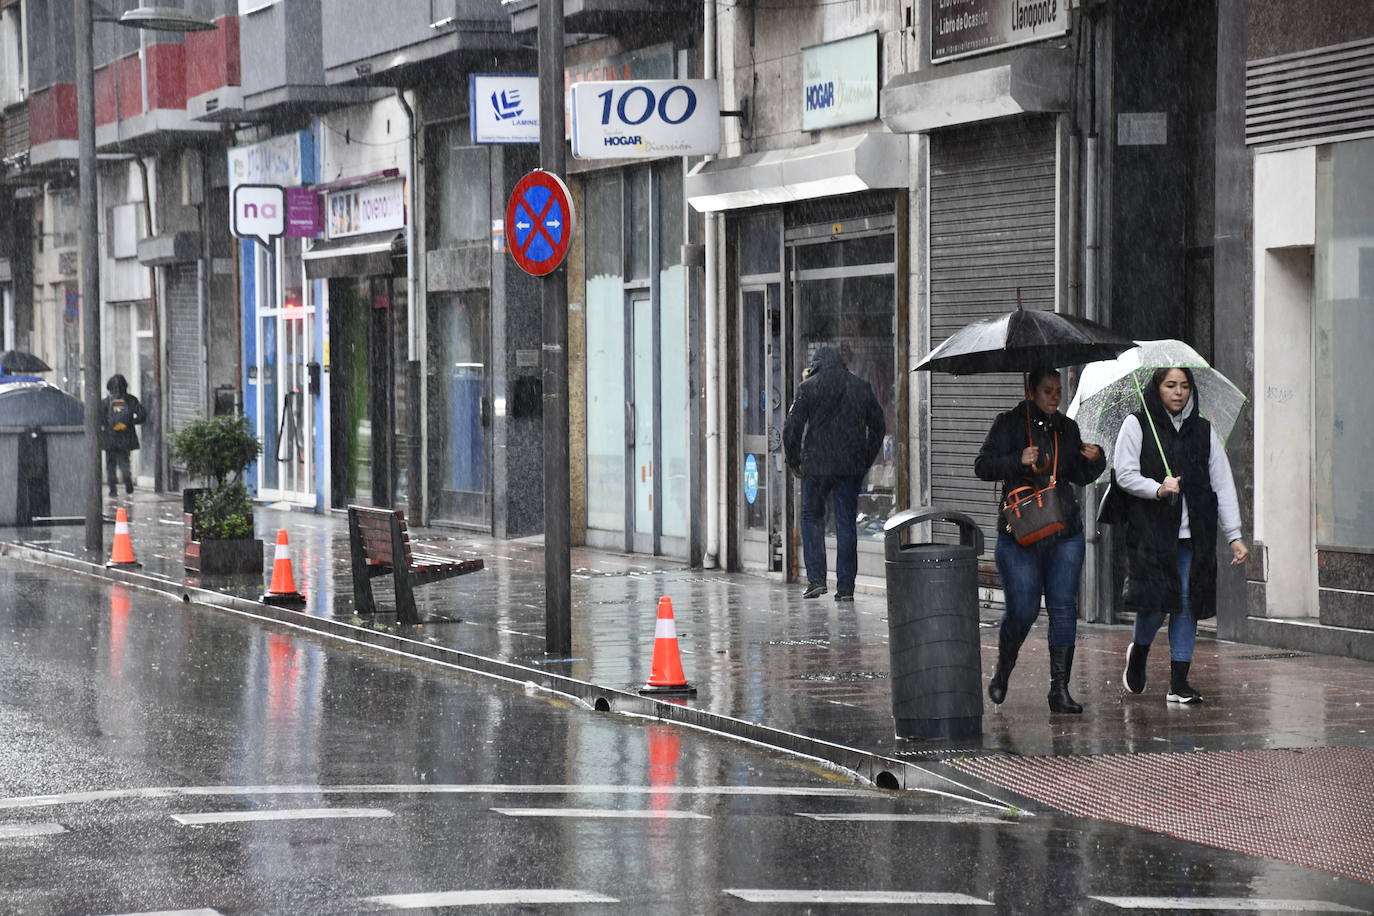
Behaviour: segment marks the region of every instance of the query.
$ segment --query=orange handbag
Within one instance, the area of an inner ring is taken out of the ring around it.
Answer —
[[[1001,513],[1005,529],[1021,546],[1029,546],[1064,529],[1065,525],[1056,487],[1059,439],[1057,431],[1054,435],[1054,449],[1053,468],[1048,486],[1040,489],[1027,485],[1010,490],[1002,506]]]

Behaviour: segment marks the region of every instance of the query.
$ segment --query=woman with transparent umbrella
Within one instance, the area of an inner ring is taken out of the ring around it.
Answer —
[[[1202,417],[1192,368],[1166,367],[1155,370],[1143,392],[1144,407],[1124,419],[1113,450],[1114,478],[1122,503],[1121,511],[1130,530],[1124,609],[1136,613],[1132,641],[1127,650],[1123,682],[1127,690],[1138,695],[1146,688],[1146,660],[1155,635],[1169,616],[1170,686],[1165,701],[1186,704],[1201,702],[1202,696],[1188,681],[1198,620],[1214,616],[1217,572],[1216,533],[1219,525],[1231,547],[1231,565],[1245,564],[1250,552],[1241,537],[1241,521],[1234,483],[1224,446],[1210,422]]]

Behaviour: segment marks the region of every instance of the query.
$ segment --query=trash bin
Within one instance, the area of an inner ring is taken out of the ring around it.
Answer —
[[[0,382],[0,525],[24,525],[84,520],[87,473],[82,403],[46,381]]]
[[[893,717],[898,738],[956,738],[980,735],[983,706],[977,595],[977,563],[983,551],[983,534],[974,521],[963,513],[926,507],[906,510],[891,517],[884,526]],[[902,543],[909,527],[929,521],[951,522],[960,528],[960,544]]]

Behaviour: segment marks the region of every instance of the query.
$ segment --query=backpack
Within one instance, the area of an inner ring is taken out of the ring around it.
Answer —
[[[132,411],[127,400],[123,398],[113,398],[110,402],[108,416],[110,427],[113,431],[120,432],[129,429],[129,422],[131,418]]]

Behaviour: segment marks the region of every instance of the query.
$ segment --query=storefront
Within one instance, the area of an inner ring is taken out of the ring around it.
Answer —
[[[906,138],[885,134],[863,134],[810,147],[705,163],[688,176],[689,202],[699,210],[726,211],[727,297],[722,306],[729,346],[723,355],[728,451],[722,482],[728,493],[731,567],[779,573],[795,581],[800,563],[799,487],[784,465],[781,429],[802,373],[820,346],[837,346],[851,371],[872,384],[885,413],[888,432],[875,465],[866,477],[859,504],[860,577],[883,577],[882,524],[909,496],[906,406],[909,357],[906,226],[909,175]],[[815,192],[815,198],[777,206],[757,207],[759,199],[792,200],[801,187]],[[828,550],[834,551],[832,519]]]
[[[243,320],[244,410],[264,447],[261,456],[249,472],[249,481],[259,498],[321,509],[325,506],[322,488],[321,431],[326,428],[325,405],[319,389],[324,343],[320,321],[325,284],[307,281],[303,260],[305,227],[275,240],[270,249],[256,240],[242,239],[239,244]],[[314,135],[306,130],[228,149],[230,201],[237,185],[271,185],[298,190],[313,185],[317,171]],[[170,350],[177,347],[169,325]],[[175,302],[169,302],[169,314],[175,311]]]
[[[682,262],[685,223],[681,156],[605,167],[604,163],[585,160],[570,163],[576,191],[582,200],[583,281],[568,297],[584,307],[585,348],[572,359],[584,369],[586,543],[603,548],[685,558],[689,557],[693,503],[690,381],[695,360],[691,359],[688,273]],[[575,61],[566,76],[572,84],[588,79],[671,79],[688,75],[672,42],[607,57]]]

